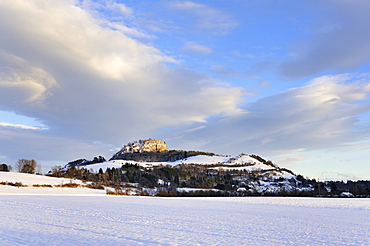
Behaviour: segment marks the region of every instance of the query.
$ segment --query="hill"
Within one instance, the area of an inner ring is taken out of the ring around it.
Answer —
[[[117,188],[116,193],[123,193],[171,195],[207,195],[267,195],[313,195],[314,185],[302,177],[287,169],[278,167],[271,161],[267,161],[260,156],[241,154],[237,156],[221,155],[199,151],[169,150],[165,142],[150,139],[148,140],[141,140],[129,143],[116,153],[107,162],[103,157],[95,158],[90,161],[83,159],[70,162],[63,168],[52,171],[50,175],[76,178]]]
[[[57,179],[35,175],[17,174],[16,179],[13,173],[0,172],[0,183],[9,186],[30,186],[61,187],[53,182],[61,183],[69,187],[84,186],[97,189],[104,189],[110,194],[176,196],[259,196],[263,195],[276,196],[339,196],[347,194],[347,196],[368,197],[370,193],[370,181],[347,182],[333,181],[319,182],[305,178],[288,169],[280,167],[272,162],[257,155],[240,154],[236,156],[224,155],[218,155],[213,153],[198,151],[172,150],[168,149],[165,142],[151,139],[147,140],[140,140],[126,145],[108,160],[101,156],[95,157],[91,160],[81,159],[69,162],[63,167],[54,167],[47,175],[59,178]],[[32,181],[29,185],[27,179],[32,176]],[[67,178],[66,180],[60,179],[62,177]]]

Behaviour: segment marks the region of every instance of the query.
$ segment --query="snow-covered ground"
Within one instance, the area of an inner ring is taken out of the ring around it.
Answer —
[[[129,160],[113,160],[101,163],[94,164],[90,164],[85,166],[84,167],[95,172],[99,171],[100,167],[104,171],[108,168],[120,168],[124,164],[137,164],[143,167],[167,166],[175,166],[183,164],[213,165],[222,165],[226,166],[231,165],[245,165],[238,167],[223,167],[223,169],[235,170],[235,169],[252,171],[257,170],[270,170],[275,168],[265,164],[250,156],[246,155],[241,155],[233,157],[220,156],[216,155],[212,156],[204,155],[196,155],[198,156],[193,156],[173,162],[141,162]],[[250,164],[249,166],[245,166],[246,164]],[[215,167],[216,170],[220,167]]]
[[[197,155],[199,156],[194,156],[184,159],[173,162],[141,162],[129,160],[113,160],[101,163],[87,165],[83,167],[93,170],[95,172],[99,171],[100,167],[104,172],[107,168],[121,168],[122,165],[127,163],[130,164],[137,164],[143,167],[153,167],[162,165],[165,166],[176,166],[182,164],[196,164],[203,165],[208,164],[208,165],[224,163],[230,160],[230,157],[218,156],[213,156]]]
[[[175,198],[108,196],[102,191],[83,189],[18,187],[0,186],[0,245],[253,245],[370,245],[370,199],[300,198],[229,197],[215,198]]]
[[[54,185],[61,185],[70,183],[83,184],[82,181],[65,178],[58,178],[39,175],[11,172],[0,172],[0,182],[11,182],[13,183],[20,182],[24,185],[32,185],[36,184],[43,185],[41,184]]]

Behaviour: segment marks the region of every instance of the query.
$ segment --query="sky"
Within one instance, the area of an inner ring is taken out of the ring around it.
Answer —
[[[170,149],[199,150],[229,155],[256,154],[306,177],[324,180],[350,180],[370,179],[370,27],[370,2],[365,0],[350,1],[346,0],[281,0],[180,1],[162,0],[157,1],[107,0],[0,0],[0,162],[12,165],[19,159],[35,159],[45,173],[54,165],[62,165],[80,158],[90,159],[101,154],[108,159],[124,145],[135,140],[152,138],[165,141]]]

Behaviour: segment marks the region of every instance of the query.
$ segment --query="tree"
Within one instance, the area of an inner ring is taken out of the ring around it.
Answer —
[[[37,165],[36,161],[32,159],[33,160],[23,159],[19,159],[16,163],[16,165],[18,172],[23,173],[35,174],[36,169]]]
[[[0,171],[9,172],[10,171],[8,165],[6,164],[0,164]]]
[[[53,166],[51,172],[49,172],[51,176],[57,177],[61,177],[62,175],[62,167],[60,166],[55,165],[57,166]]]

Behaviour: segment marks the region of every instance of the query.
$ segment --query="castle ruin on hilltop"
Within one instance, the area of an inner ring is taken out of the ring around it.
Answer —
[[[170,150],[167,147],[165,142],[159,140],[155,140],[149,139],[147,140],[142,140],[136,141],[132,143],[129,143],[122,148],[120,152],[121,154],[126,153],[132,153],[151,152],[161,152]]]

